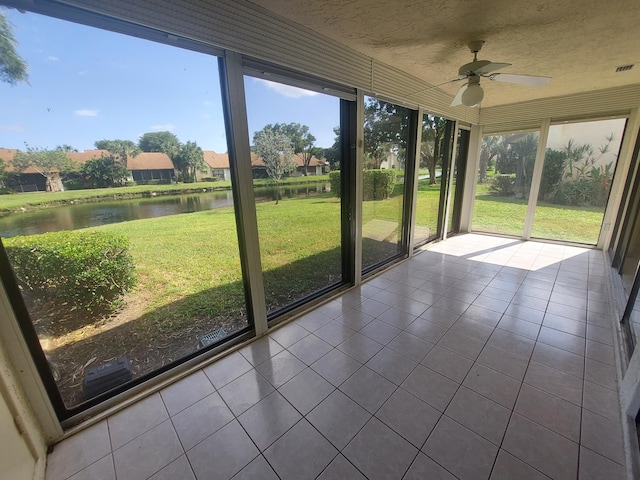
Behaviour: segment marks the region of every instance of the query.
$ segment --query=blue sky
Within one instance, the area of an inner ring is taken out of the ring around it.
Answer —
[[[3,12],[13,26],[18,52],[28,65],[30,85],[21,84],[16,86],[0,83],[0,99],[3,113],[0,119],[0,147],[24,149],[25,142],[34,147],[51,148],[65,143],[79,150],[93,149],[96,139],[125,139],[136,141],[144,132],[169,130],[182,141],[196,141],[204,150],[227,151],[221,104],[217,58],[210,56],[30,13],[22,14],[15,10],[2,8]],[[250,136],[268,123],[284,123],[295,122],[308,125],[320,148],[331,146],[334,140],[333,127],[339,126],[339,102],[337,98],[253,78],[245,79]]]

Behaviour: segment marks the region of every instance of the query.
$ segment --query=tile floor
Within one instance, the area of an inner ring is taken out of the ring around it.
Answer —
[[[297,479],[486,479],[497,480],[580,479],[617,480],[625,477],[612,333],[606,290],[606,270],[600,251],[477,235],[462,235],[443,242],[280,329],[57,445],[48,462],[47,479]]]

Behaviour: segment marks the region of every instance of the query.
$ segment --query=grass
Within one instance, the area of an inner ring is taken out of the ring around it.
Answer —
[[[28,209],[59,205],[82,201],[91,201],[123,199],[154,194],[174,194],[187,193],[204,190],[225,190],[231,188],[231,181],[209,182],[187,183],[159,185],[141,185],[111,188],[75,190],[60,192],[40,192],[0,195],[0,212],[8,213],[23,209]],[[312,183],[328,181],[328,175],[310,176],[284,178],[280,184],[289,184]],[[253,179],[254,186],[266,186],[273,185],[271,179]]]
[[[537,205],[532,230],[532,237],[536,238],[556,240],[593,245],[597,243],[604,215],[603,207],[578,207],[550,204],[541,202]],[[522,236],[527,209],[528,200],[494,196],[488,193],[488,186],[479,184],[474,205],[474,213],[472,225],[472,230],[477,231],[518,236]]]
[[[120,233],[129,238],[139,280],[138,290],[153,293],[144,312],[154,318],[153,312],[161,309],[162,323],[167,317],[184,324],[203,316],[214,317],[225,314],[229,304],[241,300],[231,311],[237,310],[244,301],[242,297],[242,282],[234,212],[232,208],[223,208],[195,213],[170,216],[102,226],[96,229]],[[324,286],[328,275],[333,280],[340,272],[340,204],[338,199],[325,195],[305,198],[263,203],[256,205],[260,237],[261,255],[268,300],[279,305],[285,296],[299,298],[314,290]],[[207,305],[175,303],[186,298],[209,290]],[[334,266],[314,261],[321,253],[334,250],[339,252]],[[284,278],[276,270],[303,261],[305,268],[299,268],[293,276]],[[231,291],[229,285],[235,285]]]

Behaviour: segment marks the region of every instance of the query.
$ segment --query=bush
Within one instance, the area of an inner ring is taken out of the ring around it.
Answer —
[[[561,182],[557,187],[553,199],[553,203],[562,205],[577,206],[584,206],[602,207],[606,206],[608,195],[608,186],[600,181],[588,178]]]
[[[495,195],[505,197],[513,196],[515,193],[515,175],[507,175],[499,174],[494,176],[490,188],[490,192]]]
[[[396,172],[393,170],[364,170],[363,187],[363,200],[380,200],[389,198],[392,194],[395,186]]]
[[[131,187],[129,186],[134,186],[138,185],[138,182],[136,181],[130,180],[126,180],[124,186]]]
[[[396,170],[365,170],[363,173],[363,200],[380,200],[389,198],[393,193],[395,186]],[[339,171],[334,171],[329,173],[329,179],[332,191],[335,196],[340,197],[340,186],[341,184]]]
[[[341,194],[341,182],[340,171],[330,171],[329,174],[329,179],[331,191],[336,197],[340,198]]]
[[[68,307],[93,312],[107,312],[115,309],[119,304],[122,295],[132,289],[136,282],[133,260],[128,250],[128,240],[121,235],[99,232],[70,232],[63,231],[30,236],[9,238],[4,240],[7,253],[22,291],[32,293],[38,297],[62,303]]]
[[[63,183],[65,190],[78,190],[83,189],[85,188],[82,182],[78,179],[70,179],[63,182]]]
[[[204,177],[200,180],[203,182],[216,182],[220,180],[219,177]]]

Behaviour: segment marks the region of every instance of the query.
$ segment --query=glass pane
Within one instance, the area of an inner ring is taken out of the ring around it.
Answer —
[[[282,84],[246,76],[245,83],[249,129],[252,140],[252,160],[261,256],[268,313],[273,313],[324,289],[342,282],[341,231],[341,203],[338,188],[332,189],[332,184],[339,185],[339,144],[340,102],[338,98]],[[337,169],[330,185],[329,179],[330,163],[326,156],[331,158]]]
[[[1,157],[6,165],[3,192],[16,194],[0,196],[0,210],[9,213],[0,218],[0,232],[41,344],[49,360],[65,405],[69,408],[111,388],[140,377],[219,341],[248,326],[242,282],[230,181],[224,181],[229,170],[225,132],[218,81],[218,58],[29,13],[10,10],[3,12],[13,24],[19,52],[29,67],[29,84],[1,85],[5,123],[16,127],[0,130]],[[212,168],[221,170],[220,180]]]
[[[468,147],[470,130],[459,129],[457,134],[456,143],[456,157],[453,166],[452,181],[449,196],[448,217],[447,228],[449,233],[456,233],[459,229],[459,214],[460,202],[459,197],[463,191],[457,193],[457,183],[459,179],[461,183],[459,187],[463,188],[463,179],[459,177],[458,172],[464,173],[464,167],[466,163],[466,159],[468,154]]]
[[[541,182],[532,231],[532,237],[590,244],[596,244],[598,240],[626,121],[625,119],[610,120],[556,125],[550,127]]]
[[[424,243],[437,237],[441,190],[441,183],[447,180],[442,178],[443,164],[443,158],[448,158],[448,152],[444,152],[445,144],[445,136],[448,120],[431,115],[424,114],[422,124],[422,142],[420,152],[418,191],[416,203],[416,224],[414,238],[416,244]]]
[[[538,132],[497,135],[489,135],[483,137],[472,225],[472,230],[485,232],[519,236],[523,234],[533,170],[537,151]]]
[[[362,219],[363,255],[362,262],[363,270],[373,267],[401,253],[403,204],[404,198],[404,172],[407,155],[409,110],[391,103],[365,96],[364,145],[364,169]]]

